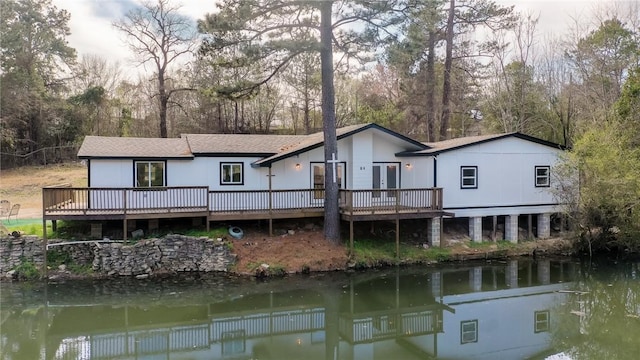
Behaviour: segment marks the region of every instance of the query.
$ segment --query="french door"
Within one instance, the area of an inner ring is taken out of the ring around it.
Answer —
[[[396,190],[399,186],[399,163],[374,163],[372,169],[372,190],[373,188],[372,197],[376,203],[388,203],[396,201]]]

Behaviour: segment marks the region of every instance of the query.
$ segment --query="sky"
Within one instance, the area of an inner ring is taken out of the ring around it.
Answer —
[[[111,26],[112,22],[119,20],[133,7],[139,4],[142,0],[53,0],[54,5],[59,8],[67,10],[71,15],[69,26],[72,34],[67,39],[71,47],[75,48],[79,56],[86,55],[96,55],[114,62],[118,61],[129,75],[145,69],[134,67],[134,62],[124,42],[121,34]],[[516,11],[541,15],[538,27],[540,35],[551,34],[563,34],[571,24],[571,18],[577,18],[587,17],[595,5],[619,0],[494,0],[501,5],[515,5]],[[216,12],[215,0],[175,0],[175,4],[182,4],[181,13],[194,19],[194,23],[208,13]]]

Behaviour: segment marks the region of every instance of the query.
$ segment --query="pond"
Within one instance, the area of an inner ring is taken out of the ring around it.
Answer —
[[[0,358],[8,360],[59,359],[436,359],[635,359],[640,351],[640,268],[637,263],[595,264],[585,265],[573,260],[510,260],[501,262],[430,267],[403,267],[363,272],[302,275],[263,281],[221,275],[193,276],[185,275],[159,280],[80,281],[52,284],[2,283],[0,291]]]

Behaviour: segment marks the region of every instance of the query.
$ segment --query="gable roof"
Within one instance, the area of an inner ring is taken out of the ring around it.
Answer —
[[[517,132],[513,132],[511,133],[473,136],[458,138],[436,142],[424,143],[430,147],[428,149],[412,152],[403,152],[395,155],[400,156],[431,156],[446,152],[501,139],[512,137],[521,139],[539,144],[561,150],[567,149],[561,145]]]
[[[324,132],[319,132],[309,135],[270,135],[248,134],[184,134],[179,138],[139,138],[87,136],[84,141],[78,153],[79,158],[147,158],[190,159],[196,156],[249,156],[262,158],[251,164],[255,166],[268,166],[277,161],[306,152],[324,145]],[[369,129],[374,129],[382,132],[408,145],[408,152],[428,149],[431,147],[376,124],[370,123],[347,126],[336,129],[336,136],[339,140]]]
[[[304,140],[297,144],[291,145],[289,148],[271,156],[257,161],[253,163],[253,166],[259,166],[263,167],[268,166],[277,161],[303,153],[322,146],[324,145],[324,132],[319,132],[307,136]],[[350,136],[369,129],[376,129],[409,143],[416,147],[418,149],[424,149],[429,148],[429,146],[373,123],[348,126],[336,129],[336,134],[337,140]]]
[[[148,138],[116,137],[86,136],[78,152],[78,158],[151,158],[156,159],[161,158],[178,159],[182,158],[187,159],[193,158],[189,145],[186,139],[178,138]]]

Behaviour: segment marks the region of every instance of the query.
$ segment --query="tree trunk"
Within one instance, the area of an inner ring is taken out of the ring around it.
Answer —
[[[436,32],[430,29],[428,37],[428,51],[427,58],[426,81],[426,89],[427,93],[426,104],[426,119],[427,141],[431,142],[435,142],[435,111],[436,113],[435,104],[435,54]]]
[[[446,43],[445,58],[443,80],[442,108],[442,112],[440,128],[440,140],[444,140],[448,138],[449,123],[450,117],[450,103],[451,81],[452,57],[452,52],[454,36],[453,32],[454,28],[455,0],[450,0],[450,5],[447,22],[446,33],[445,35],[446,39]]]
[[[166,93],[165,84],[164,73],[161,71],[159,71],[158,78],[159,103],[160,130],[160,138],[168,138],[167,125],[167,111],[168,97]]]
[[[324,210],[325,214],[324,229],[325,239],[336,244],[340,242],[340,223],[338,203],[338,196],[339,194],[338,183],[334,181],[334,163],[326,162],[334,157],[338,158],[336,133],[335,124],[335,96],[333,66],[332,41],[332,0],[322,2],[320,6],[321,14],[321,66],[322,88],[322,107],[325,159],[325,197]]]

